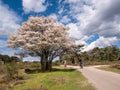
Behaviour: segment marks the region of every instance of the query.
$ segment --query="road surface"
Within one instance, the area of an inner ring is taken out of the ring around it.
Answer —
[[[82,72],[83,75],[87,78],[89,82],[93,84],[93,86],[95,86],[97,90],[120,90],[120,74],[115,73],[107,71],[96,69],[97,68],[94,68],[98,66],[94,66],[84,67],[84,69],[80,69],[80,67],[78,66],[67,66],[70,67],[74,68]]]

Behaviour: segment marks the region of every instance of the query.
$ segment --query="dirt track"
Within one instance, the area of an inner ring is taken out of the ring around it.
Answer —
[[[107,71],[97,69],[94,67],[98,67],[96,66],[84,67],[84,69],[80,69],[80,67],[78,66],[67,66],[70,67],[74,68],[82,72],[84,76],[88,79],[89,82],[93,84],[93,87],[94,85],[97,89],[98,90],[120,90],[120,74],[115,73]]]

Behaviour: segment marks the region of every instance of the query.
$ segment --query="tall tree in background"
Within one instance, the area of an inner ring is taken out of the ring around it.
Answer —
[[[120,58],[120,49],[115,46],[108,46],[104,48],[99,48],[97,47],[87,52],[82,53],[84,57],[85,57],[89,56],[87,57],[92,61],[106,61],[104,60],[108,61],[112,61],[117,60]],[[87,55],[88,56],[85,55],[86,53]]]
[[[76,58],[79,62],[80,58],[82,58],[81,54],[81,50],[82,50],[84,45],[74,45],[74,46],[70,52],[72,57],[72,58]]]
[[[70,49],[65,53],[61,54],[61,58],[60,56],[61,61],[66,60],[67,60],[67,64],[77,64],[78,63],[80,58],[82,58],[82,54],[81,50],[83,49],[83,45],[74,45],[70,48],[72,49]]]
[[[18,31],[18,34],[14,35],[13,35],[9,38],[8,45],[13,48],[20,48],[29,52],[30,55],[34,56],[38,56],[42,59],[40,59],[41,63],[41,69],[43,72],[46,71],[50,71],[52,67],[52,60],[58,56],[66,50],[72,48],[70,47],[74,44],[72,40],[68,37],[68,32],[67,34],[68,29],[63,25],[56,22],[52,19],[47,17],[30,17],[28,21],[22,24]]]

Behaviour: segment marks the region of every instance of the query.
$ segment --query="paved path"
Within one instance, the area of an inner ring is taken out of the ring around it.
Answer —
[[[88,79],[89,82],[93,84],[93,87],[94,85],[97,89],[98,90],[120,90],[120,74],[115,73],[107,71],[97,69],[94,67],[98,67],[96,66],[84,67],[84,69],[80,69],[79,66],[67,66],[70,67],[77,69],[82,72],[84,76]]]

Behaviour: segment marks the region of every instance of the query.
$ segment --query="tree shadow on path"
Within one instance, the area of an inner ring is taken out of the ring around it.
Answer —
[[[75,69],[67,68],[63,69],[59,68],[52,68],[52,71],[50,72],[71,72],[75,71]],[[25,69],[25,73],[30,74],[42,73],[40,69]],[[48,71],[44,72],[47,73],[47,72]]]
[[[68,68],[64,69],[54,68],[53,67],[52,72],[58,72],[56,71],[65,72],[72,72],[76,70],[74,69]]]

